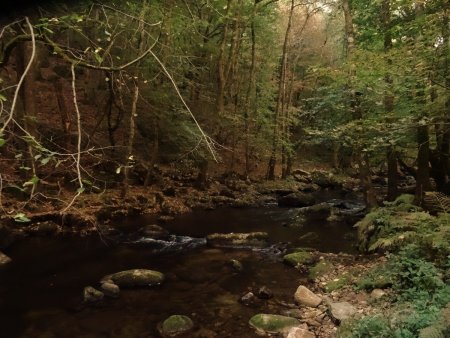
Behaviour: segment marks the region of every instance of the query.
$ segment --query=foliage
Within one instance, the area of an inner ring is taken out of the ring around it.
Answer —
[[[402,195],[393,202],[385,202],[385,206],[374,210],[365,216],[365,218],[358,222],[355,226],[358,230],[358,237],[360,250],[372,252],[379,250],[385,250],[396,251],[410,243],[417,243],[427,252],[435,254],[436,258],[443,260],[450,254],[450,237],[449,214],[445,213],[434,216],[422,211],[420,208],[412,204],[414,196],[410,195]]]

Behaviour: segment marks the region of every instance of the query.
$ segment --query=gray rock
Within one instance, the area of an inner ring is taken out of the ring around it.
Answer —
[[[287,334],[291,328],[296,327],[301,323],[295,318],[278,315],[266,314],[258,314],[249,319],[249,324],[256,329],[258,333],[269,334]]]
[[[249,307],[257,306],[261,305],[262,301],[256,297],[256,295],[252,292],[248,292],[239,299],[240,303],[241,303],[246,306],[251,306]]]
[[[214,247],[254,247],[258,248],[267,246],[268,234],[265,232],[253,232],[251,233],[227,233],[229,234],[217,233],[211,234],[207,236],[207,245]]]
[[[90,286],[88,286],[84,288],[83,294],[83,298],[84,302],[89,303],[93,303],[101,301],[104,297],[104,293]]]
[[[152,286],[159,285],[164,282],[165,276],[160,272],[152,270],[140,269],[133,269],[119,272],[106,276],[102,278],[101,283],[111,280],[120,287],[135,287]]]
[[[165,320],[162,324],[159,331],[163,337],[174,337],[188,332],[193,329],[194,325],[193,321],[187,316],[181,315],[172,315]]]
[[[331,318],[335,321],[339,323],[354,316],[357,312],[356,308],[354,306],[347,302],[339,302],[335,303],[329,303],[328,306],[329,311]]]
[[[303,314],[301,310],[296,308],[292,308],[294,309],[290,309],[284,310],[282,314],[286,316],[301,319],[303,315]]]
[[[120,289],[118,285],[115,284],[111,281],[107,281],[103,283],[102,282],[101,287],[102,291],[105,295],[106,296],[114,298],[118,298],[120,293]]]
[[[303,193],[301,192],[295,192],[279,198],[278,200],[278,204],[279,206],[288,207],[305,207],[313,205],[315,201],[314,197],[312,195]]]
[[[0,252],[0,266],[2,266],[8,264],[10,261],[11,263],[11,258],[4,254],[5,253]]]
[[[322,301],[322,298],[314,293],[304,286],[300,285],[302,286],[299,286],[295,293],[294,297],[296,301],[300,304],[310,307],[315,307],[319,306]]]
[[[287,338],[315,338],[316,336],[306,328],[297,327],[293,327],[289,332],[287,336]]]

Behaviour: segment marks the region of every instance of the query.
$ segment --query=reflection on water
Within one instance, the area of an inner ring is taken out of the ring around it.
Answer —
[[[277,302],[273,300],[264,302],[259,308],[250,308],[239,303],[238,299],[250,289],[256,289],[265,285],[274,292],[276,301],[293,302],[293,293],[304,277],[298,271],[250,250],[216,249],[201,245],[182,252],[155,250],[154,243],[136,245],[104,243],[96,235],[86,238],[30,239],[13,247],[7,254],[13,258],[13,262],[0,272],[0,337],[10,338],[19,337],[157,337],[157,324],[172,314],[183,314],[191,316],[198,329],[211,330],[219,337],[257,337],[247,323],[249,318],[259,312],[275,313],[281,311]],[[290,246],[310,246],[326,252],[351,251],[351,242],[344,239],[344,235],[352,230],[346,223],[328,223],[324,221],[306,221],[300,226],[290,227],[286,226],[296,218],[296,209],[267,209],[220,209],[213,211],[203,211],[179,217],[164,226],[174,235],[201,238],[212,232],[235,232],[268,231],[272,243],[291,242]],[[86,285],[98,286],[98,282],[103,275],[132,268],[145,268],[158,270],[166,274],[166,281],[162,286],[151,289],[135,289],[123,290],[119,299],[107,299],[102,305],[91,307],[83,307],[81,301],[82,290]],[[144,217],[128,220],[130,232],[150,222]],[[243,272],[237,272],[228,264],[231,259],[239,260],[244,266]],[[311,241],[298,239],[312,230],[318,234],[318,239]],[[185,241],[187,237],[176,237],[181,241]]]

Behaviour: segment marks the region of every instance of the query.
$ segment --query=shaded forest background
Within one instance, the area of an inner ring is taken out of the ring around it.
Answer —
[[[77,195],[119,186],[124,197],[130,185],[150,185],[157,182],[160,167],[175,167],[183,174],[196,176],[198,187],[206,186],[208,174],[235,173],[243,177],[286,178],[294,168],[315,164],[360,176],[368,206],[376,205],[371,179],[374,170],[388,176],[388,200],[398,196],[399,174],[413,175],[416,180],[415,192],[419,201],[426,190],[449,191],[450,108],[449,39],[449,3],[443,0],[315,1],[235,0],[185,1],[88,1],[44,3],[7,9],[1,19],[0,46],[0,118],[1,188],[3,192],[38,200],[49,193],[69,189]]]

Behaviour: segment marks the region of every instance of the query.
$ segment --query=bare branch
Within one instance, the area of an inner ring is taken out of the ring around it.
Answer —
[[[32,53],[29,61],[20,79],[15,91],[12,103],[8,117],[4,124],[0,130],[0,134],[3,134],[4,131],[13,118],[14,113],[18,98],[20,90],[25,78],[30,70],[36,55],[36,47],[35,34],[32,26],[30,22],[28,17],[25,17],[26,23],[30,31],[32,43]]]

